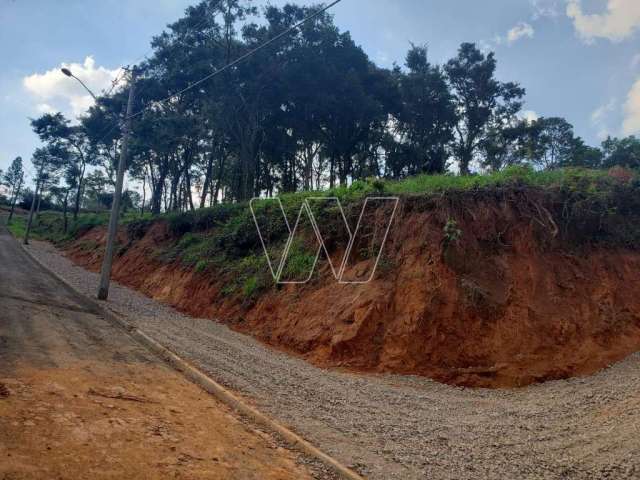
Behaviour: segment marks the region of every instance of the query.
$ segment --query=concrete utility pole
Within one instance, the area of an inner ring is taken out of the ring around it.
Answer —
[[[108,231],[106,248],[101,270],[101,274],[99,288],[97,296],[98,300],[106,300],[108,297],[113,257],[114,247],[117,231],[124,176],[127,164],[128,156],[128,147],[131,128],[131,118],[135,96],[136,70],[135,65],[131,70],[131,77],[129,93],[120,155],[118,165],[116,184],[112,205]]]

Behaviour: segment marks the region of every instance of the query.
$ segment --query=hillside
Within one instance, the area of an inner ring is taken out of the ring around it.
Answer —
[[[401,201],[373,281],[365,285],[337,284],[326,259],[322,256],[310,283],[303,285],[274,285],[247,204],[222,205],[185,214],[172,214],[128,222],[120,229],[118,254],[114,267],[114,279],[192,315],[221,321],[274,347],[299,355],[316,365],[369,371],[424,375],[446,383],[479,387],[511,387],[593,373],[640,349],[640,303],[634,288],[640,277],[639,227],[640,185],[634,172],[617,169],[610,171],[567,170],[539,173],[524,169],[514,169],[488,177],[415,177],[402,182],[358,182],[350,188],[324,193],[341,197],[350,226],[356,224],[365,196],[398,195]],[[74,261],[93,270],[99,269],[105,230],[93,216],[72,227],[72,238],[59,236],[54,216],[44,216],[39,233],[55,238]],[[363,235],[359,235],[345,274],[348,278],[363,278],[375,262],[375,248],[389,205],[366,211]],[[312,265],[317,244],[310,228],[310,233],[297,238],[284,271],[294,279]],[[342,258],[345,240],[335,208],[321,208],[314,212],[327,235],[331,258]],[[264,207],[258,213],[270,228],[267,235],[275,259],[288,235],[278,209]],[[294,223],[303,194],[282,196],[290,223]]]

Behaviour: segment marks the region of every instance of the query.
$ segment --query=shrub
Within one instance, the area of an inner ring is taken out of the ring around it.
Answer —
[[[187,212],[185,213],[172,213],[167,216],[168,228],[170,233],[175,237],[179,237],[185,234],[194,230],[195,216],[193,212]]]
[[[281,276],[281,279],[285,281],[299,281],[306,280],[314,265],[316,259],[316,255],[312,253],[299,241],[294,241],[291,245],[288,254]]]
[[[138,219],[130,222],[126,224],[128,237],[134,240],[138,240],[144,237],[149,229],[153,223],[153,219]]]
[[[450,218],[447,221],[443,229],[444,235],[444,239],[443,241],[445,249],[449,247],[452,244],[458,242],[462,235],[462,230],[458,228],[458,224],[455,220]]]
[[[245,280],[243,287],[243,294],[247,297],[251,297],[258,289],[258,280],[255,276],[251,276]]]
[[[69,227],[68,233],[70,237],[76,238],[81,236],[97,226],[106,225],[108,222],[108,214],[83,214],[85,215],[80,215],[76,221],[72,221]]]

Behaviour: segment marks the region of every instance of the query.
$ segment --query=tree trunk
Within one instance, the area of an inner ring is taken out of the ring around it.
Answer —
[[[191,211],[195,211],[195,207],[193,201],[192,193],[191,188],[191,181],[189,169],[190,168],[186,167],[184,173],[184,189],[185,211],[188,207]]]
[[[34,213],[35,206],[38,198],[41,181],[40,179],[44,168],[44,163],[40,168],[37,176],[35,189],[34,194],[30,208],[29,217],[28,217],[26,229],[23,241],[24,244],[27,245],[29,241],[29,236],[31,229]]]
[[[142,191],[143,189],[142,198],[141,209],[140,213],[141,217],[144,216],[145,205],[146,197],[146,174],[143,174],[143,180]]]
[[[163,198],[166,197],[166,190],[165,186],[166,176],[166,171],[161,171],[154,185],[151,202],[151,209],[153,215],[159,215],[161,211]],[[165,201],[165,211],[166,209],[166,199]]]
[[[78,179],[78,183],[76,195],[73,215],[74,221],[77,220],[78,215],[80,207],[81,194],[82,190],[85,170],[86,166],[83,164],[80,175]]]
[[[330,158],[330,189],[333,189],[335,185],[335,156],[332,154]]]
[[[35,213],[35,218],[37,219],[39,215],[40,211],[42,195],[42,191],[38,197],[37,203],[37,207]],[[41,189],[42,190],[44,190],[44,184]]]
[[[214,148],[212,144],[212,148],[209,156],[208,157],[207,165],[205,173],[205,177],[202,190],[202,195],[200,201],[200,208],[205,208],[206,204],[207,195],[211,189],[212,178],[213,174],[213,170]]]
[[[65,235],[66,234],[68,229],[68,217],[67,213],[68,209],[68,202],[69,190],[67,190],[65,194],[64,202],[63,207],[64,230],[63,230]]]
[[[472,152],[464,151],[461,155],[459,162],[460,175],[466,176],[470,175],[470,170],[469,166],[471,162],[472,158]]]
[[[15,208],[16,202],[17,204],[17,199],[20,194],[22,184],[23,180],[21,179],[20,179],[17,186],[14,190],[13,196],[12,200],[10,213],[7,222],[8,225],[12,220],[12,218],[14,214]]]

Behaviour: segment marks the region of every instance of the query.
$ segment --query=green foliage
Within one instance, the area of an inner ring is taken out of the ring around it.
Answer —
[[[26,218],[23,216],[14,215],[11,223],[7,226],[12,235],[18,239],[23,239],[26,231]]]
[[[462,236],[462,230],[458,227],[458,223],[454,219],[450,218],[447,221],[443,229],[444,235],[444,249],[448,248],[452,244],[457,243]]]
[[[100,213],[98,214],[87,214],[79,215],[77,220],[70,223],[68,231],[69,237],[74,238],[80,237],[95,227],[105,225],[109,222],[109,213]],[[57,215],[58,221],[61,218],[59,214]]]
[[[169,228],[169,232],[174,236],[178,237],[194,230],[194,216],[193,212],[180,213],[176,212],[177,213],[172,213],[166,216]]]
[[[198,260],[194,268],[197,274],[198,273],[205,273],[210,266],[210,262],[208,260],[203,259],[199,260]]]
[[[246,279],[243,286],[243,293],[245,297],[251,297],[258,289],[258,279],[254,276],[253,276]]]
[[[573,168],[539,171],[523,166],[513,166],[492,174],[461,177],[450,175],[420,175],[400,181],[378,179],[357,181],[348,187],[338,187],[330,191],[286,194],[280,197],[291,224],[295,221],[303,201],[310,196],[338,196],[349,219],[359,213],[364,198],[371,195],[426,196],[451,196],[477,191],[521,191],[528,188],[548,190],[550,197],[563,207],[563,212],[553,214],[564,236],[571,244],[597,242],[633,248],[640,244],[640,228],[634,220],[640,211],[640,180],[635,172],[628,170],[614,174],[606,171]],[[141,219],[135,214],[124,215],[123,222],[131,239],[140,239],[154,222],[167,221],[173,241],[158,248],[156,259],[167,263],[178,262],[200,274],[215,271],[217,276],[225,280],[224,294],[241,295],[248,300],[255,299],[263,291],[275,285],[247,203],[221,205],[183,214],[174,213]],[[33,227],[34,237],[62,241],[80,236],[95,226],[107,224],[108,214],[80,214],[77,222],[70,221],[69,236],[62,233],[62,215],[57,212],[42,212]],[[256,202],[254,206],[270,250],[270,256],[276,268],[289,233],[276,201]],[[292,243],[281,277],[282,281],[305,281],[315,261],[315,237],[297,239]],[[312,204],[313,213],[329,234],[340,235],[341,220],[336,206],[329,203]],[[450,217],[443,229],[445,250],[460,240],[463,234],[457,221]],[[15,235],[22,235],[24,231],[24,217],[18,216],[11,227]],[[392,268],[393,263],[382,258],[381,268]],[[80,248],[94,249],[99,246],[85,242]]]
[[[289,249],[287,258],[281,274],[281,280],[286,281],[302,281],[306,280],[314,264],[316,256],[314,252],[310,251],[301,241],[293,241]]]
[[[126,223],[127,231],[129,238],[136,240],[143,238],[149,229],[153,224],[153,219],[149,218],[136,218]]]

